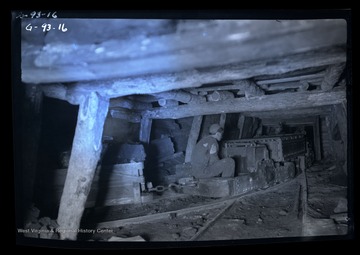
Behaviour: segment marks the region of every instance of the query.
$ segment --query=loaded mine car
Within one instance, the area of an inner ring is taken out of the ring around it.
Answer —
[[[184,192],[213,197],[218,197],[240,195],[254,190],[263,189],[289,180],[295,177],[313,162],[313,158],[306,133],[302,133],[286,134],[282,134],[245,139],[227,140],[222,142],[221,154],[221,158],[233,158],[235,161],[235,178],[219,178],[196,180],[196,188],[191,188],[185,187]]]
[[[222,153],[224,157],[231,157],[236,160],[237,172],[238,174],[245,173],[252,173],[261,171],[265,169],[273,169],[272,179],[276,182],[288,177],[293,177],[300,171],[305,169],[305,156],[307,152],[306,139],[305,134],[286,134],[288,135],[272,136],[268,136],[259,138],[232,140],[225,141]],[[286,169],[285,174],[283,169]]]

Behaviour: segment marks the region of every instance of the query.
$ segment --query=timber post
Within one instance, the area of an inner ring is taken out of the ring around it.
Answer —
[[[191,160],[193,150],[198,140],[202,122],[203,118],[202,114],[198,116],[194,116],[187,144],[186,148],[185,159],[185,163],[189,163]]]
[[[71,154],[68,171],[60,203],[57,221],[59,225],[60,239],[76,240],[81,219],[89,192],[102,149],[102,136],[105,119],[108,111],[109,100],[100,97],[95,91],[80,100],[78,117]]]

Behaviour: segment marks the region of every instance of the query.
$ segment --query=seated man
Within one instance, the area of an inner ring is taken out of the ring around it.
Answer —
[[[219,124],[214,124],[210,126],[209,131],[210,135],[203,138],[197,143],[193,151],[192,156],[191,163],[193,176],[196,178],[207,178],[216,177],[221,175],[221,177],[234,177],[235,169],[235,162],[232,158],[228,158],[220,159],[218,155],[219,150],[219,146],[218,142],[222,139],[223,130]]]

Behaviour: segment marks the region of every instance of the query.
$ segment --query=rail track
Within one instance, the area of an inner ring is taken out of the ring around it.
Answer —
[[[255,206],[254,200],[257,200],[260,196],[265,197],[272,192],[276,196],[287,193],[284,199],[263,202],[264,208],[260,208],[263,212],[267,207],[276,212],[275,215],[281,217],[292,214],[292,220],[297,222],[298,226],[296,233],[291,233],[291,235],[301,235],[301,229],[302,223],[306,218],[306,177],[303,172],[293,179],[262,190],[254,191],[244,194],[232,197],[223,198],[210,202],[196,206],[136,217],[100,222],[94,226],[98,229],[115,229],[114,232],[121,235],[121,230],[128,230],[130,233],[140,235],[147,235],[149,241],[156,241],[165,239],[165,241],[177,241],[175,240],[187,241],[206,240],[213,229],[217,229],[230,224],[230,228],[259,226],[258,223],[264,221],[267,216],[261,215],[256,219],[251,220],[249,216],[244,216],[243,219],[237,217],[239,211],[247,205],[249,210],[245,212],[247,215],[256,214],[256,210],[249,208]],[[146,234],[146,229],[153,230],[151,234]],[[236,239],[241,238],[238,236],[232,236]],[[168,232],[159,234],[159,231]],[[180,230],[181,227],[187,231]],[[225,225],[223,221],[227,222]],[[276,203],[279,204],[278,208]]]

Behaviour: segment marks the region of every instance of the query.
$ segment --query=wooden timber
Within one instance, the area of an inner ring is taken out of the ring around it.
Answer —
[[[286,93],[271,95],[267,95],[247,99],[245,98],[237,98],[214,102],[210,102],[194,105],[181,105],[176,107],[162,108],[155,109],[143,112],[145,113],[142,114],[148,118],[157,119],[176,119],[200,115],[206,115],[224,113],[253,112],[288,110],[322,106],[337,104],[346,101],[346,91],[336,90],[328,92],[302,92]]]

